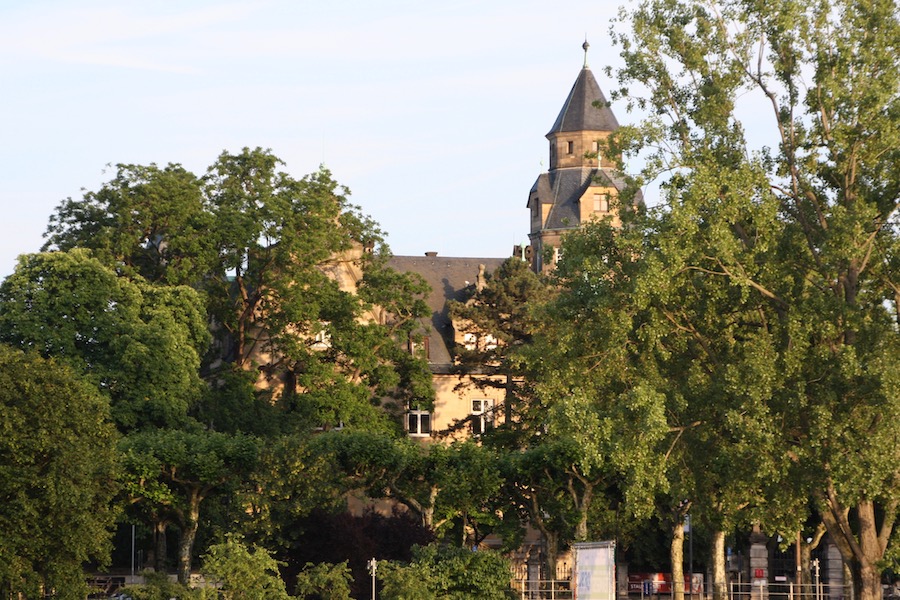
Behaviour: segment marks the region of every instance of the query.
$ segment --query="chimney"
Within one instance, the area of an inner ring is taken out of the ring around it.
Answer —
[[[429,251],[425,252],[425,254],[426,257],[430,257],[432,258],[437,257],[438,253],[439,252],[433,251]]]

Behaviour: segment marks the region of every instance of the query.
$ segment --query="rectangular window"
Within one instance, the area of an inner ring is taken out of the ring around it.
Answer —
[[[572,141],[568,141],[567,144],[567,153],[570,155],[574,153],[574,142]]]
[[[556,264],[561,260],[562,256],[562,249],[558,247],[554,247],[553,250],[553,263]]]
[[[470,419],[472,424],[472,432],[474,436],[478,436],[484,433],[489,429],[493,427],[493,399],[473,399]]]
[[[609,206],[608,195],[604,194],[594,194],[594,212],[608,212]]]
[[[414,410],[410,410],[407,414],[407,428],[408,432],[411,437],[427,437],[431,435],[431,416],[428,411]]]

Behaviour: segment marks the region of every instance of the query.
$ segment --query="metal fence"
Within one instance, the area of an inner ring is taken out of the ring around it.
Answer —
[[[745,583],[732,583],[729,587],[729,600],[845,600],[851,598],[850,587],[845,585],[831,585],[823,583],[806,584],[784,583],[775,582],[764,585]]]
[[[534,580],[520,579],[512,581],[512,586],[520,600],[573,600],[573,594],[569,580]]]

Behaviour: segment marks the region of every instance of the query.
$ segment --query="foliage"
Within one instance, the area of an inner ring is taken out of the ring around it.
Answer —
[[[362,489],[371,498],[390,498],[401,503],[420,517],[423,526],[437,530],[458,516],[476,517],[485,510],[488,499],[500,488],[500,477],[494,456],[489,450],[471,441],[422,445],[407,437],[396,437],[386,434],[363,432],[335,432],[319,436],[313,440],[314,452],[327,457],[348,476],[347,485],[352,489]]]
[[[88,247],[102,264],[133,280],[147,280],[156,285],[187,284],[203,294],[192,303],[205,309],[204,324],[212,323],[215,340],[204,371],[213,386],[212,396],[198,412],[206,420],[221,420],[226,427],[238,426],[233,413],[214,411],[219,397],[227,404],[248,404],[249,398],[222,385],[223,371],[255,372],[257,386],[269,391],[259,396],[279,401],[285,430],[339,425],[388,430],[379,402],[386,396],[429,403],[433,393],[425,360],[402,350],[409,338],[421,336],[418,318],[427,314],[422,297],[427,286],[415,275],[396,273],[386,267],[387,250],[377,226],[348,201],[349,191],[336,183],[325,168],[298,180],[280,170],[283,163],[268,150],[244,148],[240,153],[222,153],[201,179],[174,164],[166,167],[118,165],[115,177],[96,192],[85,192],[83,200],[65,200],[51,219],[46,249],[71,250]],[[251,404],[254,412],[266,412],[260,404]],[[260,425],[273,426],[267,417]]]
[[[287,594],[284,583],[279,573],[279,564],[268,551],[257,546],[252,548],[245,545],[241,537],[233,534],[227,536],[224,542],[210,546],[204,558],[202,570],[208,581],[217,583],[220,597],[226,600],[286,600],[291,597]]]
[[[162,168],[154,164],[147,166],[118,164],[114,178],[95,192],[87,191],[79,201],[69,198],[62,202],[50,219],[44,251],[54,249],[66,251],[76,248],[89,248],[104,264],[117,267],[130,276],[138,276],[153,282],[165,284],[194,284],[197,280],[212,273],[216,257],[216,249],[209,234],[211,225],[209,213],[205,211],[200,180],[180,165],[170,164]]]
[[[530,345],[543,322],[536,309],[553,297],[553,288],[531,270],[525,261],[513,257],[506,260],[492,273],[486,275],[484,283],[471,290],[471,297],[464,303],[451,300],[449,308],[456,330],[473,341],[467,346],[457,348],[458,371],[467,375],[478,387],[503,389],[505,394],[504,403],[508,425],[514,422],[527,427],[526,407],[531,397],[529,380],[521,362],[517,360],[517,352]]]
[[[765,491],[781,494],[769,503],[760,489],[734,487],[732,478],[713,480],[716,500],[732,515],[740,497],[758,505],[754,516],[791,539],[807,519],[801,510],[810,496],[853,574],[858,593],[865,599],[880,597],[879,572],[897,514],[900,446],[891,424],[900,415],[897,269],[900,136],[900,60],[900,19],[893,1],[783,2],[776,5],[742,1],[647,0],[622,14],[629,27],[613,35],[624,51],[620,94],[652,115],[637,128],[622,128],[611,153],[647,151],[643,180],[666,174],[658,224],[647,230],[660,261],[643,293],[664,290],[652,300],[657,307],[686,307],[664,314],[677,334],[662,348],[702,357],[680,382],[698,408],[715,406],[730,430],[721,438],[697,439],[718,459],[733,466],[759,445],[770,457],[759,462],[776,483]],[[747,102],[769,109],[770,147],[740,121]],[[705,463],[718,478],[728,467]],[[737,452],[727,452],[728,438],[737,439]]]
[[[415,548],[412,562],[408,566],[392,565],[386,571],[383,597],[399,600],[426,600],[432,598],[446,598],[452,600],[466,600],[472,598],[487,600],[509,599],[516,597],[510,586],[510,566],[507,560],[500,555],[489,550],[480,550],[476,552],[463,548],[432,544],[428,546]]]
[[[305,569],[298,574],[296,594],[298,598],[313,600],[350,600],[350,582],[352,578],[346,562],[338,564],[321,563],[317,564],[308,563]]]
[[[173,520],[181,532],[179,551],[179,580],[184,584],[189,578],[195,537],[199,523],[201,505],[211,494],[225,491],[240,484],[256,467],[259,453],[258,440],[241,434],[228,434],[210,431],[155,430],[135,433],[123,439],[121,447],[126,474],[123,488],[131,501],[146,504],[152,513]]]
[[[128,586],[120,592],[133,600],[204,600],[210,595],[204,589],[193,589],[185,585],[172,580],[166,573],[154,572],[143,572],[145,583],[141,585]]]
[[[56,589],[59,598],[81,599],[87,593],[81,565],[88,561],[104,562],[108,558],[112,527],[117,513],[112,504],[117,485],[116,431],[111,421],[108,401],[66,365],[0,345],[0,523],[0,592],[37,597],[39,588]]]
[[[407,564],[396,562],[383,562],[378,565],[377,575],[382,587],[379,596],[385,600],[435,600],[439,597],[430,587],[431,573],[425,565],[413,564]]]
[[[343,477],[328,457],[317,453],[311,447],[311,440],[305,435],[268,437],[261,446],[258,467],[247,477],[247,484],[241,495],[238,504],[246,509],[246,533],[255,540],[277,551],[286,561],[290,558],[282,553],[298,546],[304,547],[318,541],[318,537],[303,542],[304,524],[311,513],[334,512],[344,509],[346,487]],[[317,525],[320,519],[312,519]],[[307,557],[311,562],[316,557]]]
[[[24,349],[33,349],[42,355],[65,361],[110,397],[115,420],[123,430],[152,426],[168,426],[183,423],[189,407],[197,401],[204,390],[199,375],[200,361],[209,341],[206,321],[196,291],[184,286],[151,286],[140,280],[131,280],[118,275],[85,250],[76,249],[72,251],[22,255],[16,269],[0,286],[0,340]]]

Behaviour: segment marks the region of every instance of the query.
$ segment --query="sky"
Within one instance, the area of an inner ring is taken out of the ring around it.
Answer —
[[[394,254],[505,257],[528,237],[527,195],[536,177],[548,167],[548,132],[583,64],[585,36],[590,44],[588,63],[604,92],[614,87],[603,67],[619,65],[618,50],[609,42],[609,28],[622,0],[570,0],[562,4],[540,0],[317,0],[133,2],[128,0],[0,1],[0,203],[6,215],[4,236],[0,237],[0,279],[13,272],[17,255],[39,251],[50,215],[65,197],[77,198],[113,178],[115,164],[179,163],[199,175],[224,151],[238,152],[244,147],[266,147],[285,162],[284,170],[299,178],[324,164],[351,193],[351,201],[382,226]],[[612,106],[621,124],[636,120],[616,104]]]

